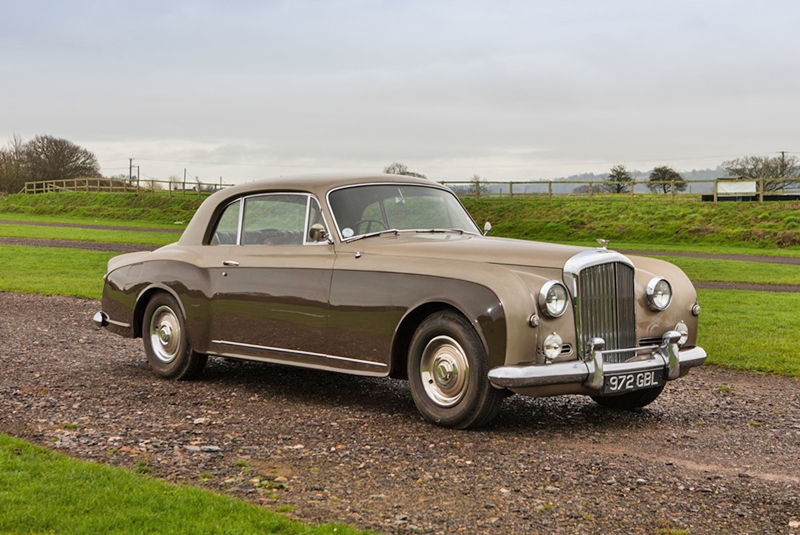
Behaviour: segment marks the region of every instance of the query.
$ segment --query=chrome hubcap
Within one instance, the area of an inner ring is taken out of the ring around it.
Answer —
[[[463,397],[467,389],[469,376],[469,365],[465,352],[453,338],[446,336],[437,336],[428,343],[423,352],[420,369],[421,377],[425,391],[429,398],[438,405],[444,407],[450,407],[458,403]]]
[[[150,345],[156,357],[163,363],[170,363],[178,356],[181,336],[180,325],[178,318],[173,310],[167,306],[160,306],[154,312],[151,319],[149,331],[150,335]]]

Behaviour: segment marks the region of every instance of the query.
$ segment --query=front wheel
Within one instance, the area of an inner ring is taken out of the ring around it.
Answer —
[[[506,392],[491,387],[487,376],[489,368],[485,349],[473,326],[461,315],[453,311],[443,311],[434,314],[425,319],[414,334],[411,342],[408,359],[408,374],[411,393],[417,408],[426,419],[442,426],[462,429],[479,427],[486,424],[497,415]]]
[[[616,396],[592,396],[592,399],[601,406],[608,408],[619,410],[631,410],[643,407],[651,403],[656,400],[664,389],[664,385],[656,387],[644,389]]]
[[[207,361],[207,356],[193,351],[190,345],[183,315],[177,301],[172,296],[165,293],[158,293],[149,302],[145,310],[142,328],[142,336],[145,350],[151,369],[158,375],[165,378],[180,380],[195,378],[200,375]]]

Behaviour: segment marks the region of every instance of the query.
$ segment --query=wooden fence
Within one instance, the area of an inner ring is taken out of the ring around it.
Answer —
[[[503,182],[445,181],[440,183],[451,188],[460,196],[478,199],[489,197],[523,198],[536,197],[556,198],[573,197],[627,198],[646,197],[650,199],[671,200],[705,200],[717,202],[722,198],[763,202],[767,200],[794,200],[800,198],[800,179],[741,179],[720,178],[711,180],[685,181],[686,187],[689,191],[679,191],[674,182],[668,181],[653,182],[647,181],[614,182],[602,181],[515,181]],[[737,184],[752,184],[752,190],[731,192],[726,185]],[[691,191],[701,184],[709,184],[705,192]],[[660,185],[663,192],[652,192],[647,185]],[[621,190],[614,193],[613,189]]]
[[[192,195],[209,195],[223,188],[231,186],[234,184],[191,182],[174,182],[158,180],[136,181],[132,182],[120,179],[98,178],[77,178],[79,179],[46,180],[26,182],[20,193],[32,194],[62,192],[99,192],[132,193],[162,191],[169,194]]]

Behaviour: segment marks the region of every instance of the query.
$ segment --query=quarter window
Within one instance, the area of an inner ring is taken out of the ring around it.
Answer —
[[[237,237],[239,221],[239,216],[241,201],[237,200],[226,207],[220,217],[210,243],[212,245],[232,245],[237,243]]]

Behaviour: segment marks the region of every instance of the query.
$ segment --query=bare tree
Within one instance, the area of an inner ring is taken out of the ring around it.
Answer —
[[[387,174],[403,175],[421,178],[427,178],[425,175],[410,171],[406,165],[396,162],[388,166],[383,169],[383,172]]]
[[[605,180],[603,186],[604,190],[609,193],[626,193],[630,191],[630,183],[632,182],[632,178],[625,165],[620,165],[622,164],[611,167],[609,175]]]
[[[44,135],[37,135],[35,138],[23,144],[24,164],[28,180],[89,178],[100,177],[99,165],[95,156],[92,152],[65,139]]]
[[[747,156],[728,161],[722,163],[722,167],[726,170],[729,175],[749,179],[764,179],[764,191],[775,191],[787,187],[797,186],[800,182],[800,160],[795,156],[786,156],[784,152],[780,155],[775,157],[763,156]]]
[[[666,194],[674,191],[678,192],[686,190],[688,186],[686,182],[681,175],[669,166],[660,166],[653,169],[649,176],[649,180],[647,184],[647,188],[654,193],[662,192]]]
[[[23,144],[21,139],[18,135],[14,134],[10,140],[8,146],[0,149],[0,193],[17,193],[23,188],[26,180],[25,174],[23,150]]]
[[[475,194],[476,190],[479,195],[488,195],[489,191],[488,182],[479,175],[474,173],[473,176],[468,180],[471,184],[470,193]]]

